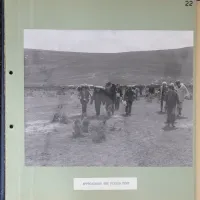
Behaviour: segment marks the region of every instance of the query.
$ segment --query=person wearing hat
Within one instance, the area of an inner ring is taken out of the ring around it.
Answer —
[[[149,92],[152,97],[155,93],[155,87],[153,83],[151,83],[149,87]]]
[[[95,86],[94,89],[90,104],[93,104],[93,100],[95,103],[94,102],[95,106],[96,116],[99,116],[100,114],[101,105],[104,101],[104,92],[103,87],[99,86]]]
[[[86,115],[87,111],[87,105],[89,101],[89,100],[91,97],[90,90],[89,92],[89,87],[85,84],[83,84],[79,89],[79,96],[80,102],[82,106],[82,115]]]
[[[179,98],[179,103],[177,107],[178,116],[181,116],[182,115],[183,103],[185,99],[185,98],[190,96],[189,92],[186,86],[178,80],[178,81],[175,82],[176,86],[176,88]]]
[[[165,97],[167,109],[167,119],[166,124],[167,122],[168,126],[172,125],[172,127],[174,127],[175,119],[176,106],[179,104],[179,98],[177,92],[175,91],[175,87],[173,83],[171,83],[168,88],[168,90]]]
[[[148,102],[152,102],[155,92],[155,88],[153,83],[151,83],[151,84],[147,86],[147,90],[148,88],[147,93],[148,94],[146,94]]]
[[[163,106],[165,99],[165,98],[167,91],[167,83],[165,82],[163,82],[160,89],[160,111],[162,114],[163,110]],[[166,110],[166,104],[165,106],[165,112]]]
[[[135,100],[136,96],[136,95],[132,88],[130,87],[128,87],[125,93],[124,98],[125,103],[126,101],[126,106],[125,111],[127,116],[130,115],[131,115],[133,101]]]

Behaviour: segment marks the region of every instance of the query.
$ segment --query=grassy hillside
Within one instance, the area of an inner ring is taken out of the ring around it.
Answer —
[[[38,50],[25,49],[25,87],[48,86],[80,84],[83,83],[103,85],[107,80],[124,84],[132,84],[136,83],[141,84],[148,84],[155,80],[166,79],[180,79],[186,82],[191,82],[193,74],[193,47],[188,47],[186,48],[167,50],[163,50],[143,52],[137,52],[115,53],[110,54],[86,53],[62,52]]]

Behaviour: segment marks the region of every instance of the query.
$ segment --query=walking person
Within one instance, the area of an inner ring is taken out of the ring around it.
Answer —
[[[134,99],[135,101],[136,95],[134,91],[133,91],[131,87],[129,87],[126,91],[124,96],[124,100],[126,103],[125,111],[127,116],[130,115],[131,115],[132,110],[132,106]]]
[[[178,80],[178,81],[175,82],[176,85],[176,89],[178,94],[179,99],[179,103],[177,107],[178,116],[179,118],[182,114],[183,105],[185,98],[190,96],[190,94],[186,86]]]
[[[137,86],[136,89],[137,100],[140,100],[140,90]]]
[[[137,86],[139,87],[139,92],[141,98],[143,94],[143,89],[144,89],[142,85]]]
[[[96,116],[98,116],[100,115],[101,104],[103,103],[103,98],[104,94],[103,87],[97,86],[94,88],[94,90],[93,94],[91,98],[91,102],[89,103],[93,104],[93,100],[95,103],[94,103],[95,105]]]
[[[149,95],[149,87],[147,85],[145,88],[145,98],[148,99]]]
[[[155,92],[155,88],[153,84],[151,84],[146,87],[147,88],[147,92],[146,96],[147,98],[147,102],[152,102]]]
[[[139,89],[138,88],[134,86],[133,89],[133,90],[135,94],[135,100],[140,100],[138,99],[139,97]]]
[[[82,116],[86,116],[87,114],[87,105],[91,97],[91,96],[88,85],[85,84],[83,85],[79,88],[79,96],[80,102],[82,106]]]
[[[119,84],[117,84],[116,87],[116,93],[115,106],[115,110],[119,110],[120,102],[122,98],[123,95],[122,90]]]
[[[149,91],[151,98],[152,99],[155,93],[155,88],[153,84],[152,83],[149,87]]]
[[[157,96],[157,102],[160,103],[161,99],[161,89],[160,87],[157,91],[156,98]]]
[[[115,107],[116,93],[116,86],[110,82],[108,82],[105,87],[105,98],[106,110],[108,114],[108,116],[110,116],[114,114]]]
[[[175,91],[175,87],[173,83],[172,83],[169,85],[169,89],[165,96],[167,108],[167,121],[166,121],[168,126],[176,127],[174,126],[176,117],[175,112],[176,114],[176,108],[179,103],[179,98],[177,92]]]
[[[165,109],[165,113],[167,108],[165,103],[165,107],[164,105],[165,99],[165,98],[167,91],[167,83],[165,82],[163,82],[160,89],[160,111],[162,114],[163,110],[163,105],[164,107]]]

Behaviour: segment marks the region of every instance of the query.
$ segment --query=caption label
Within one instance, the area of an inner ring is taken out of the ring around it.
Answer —
[[[74,190],[137,190],[137,178],[135,177],[131,177],[133,178],[74,178]]]

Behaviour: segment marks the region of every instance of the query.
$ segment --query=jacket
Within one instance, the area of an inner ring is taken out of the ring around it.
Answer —
[[[179,104],[179,98],[177,92],[174,90],[170,90],[172,91],[168,91],[166,94],[165,98],[167,107],[170,108],[176,107],[177,104]]]
[[[181,82],[181,86],[179,89],[178,87],[176,88],[178,95],[180,103],[181,102],[183,102],[186,96],[189,96],[189,92],[185,85],[182,83]]]

